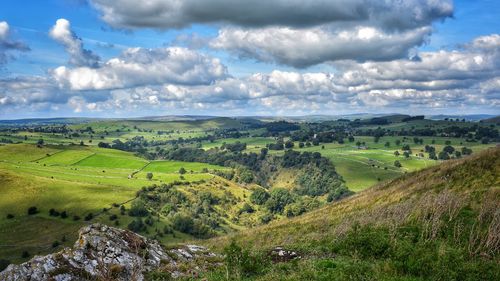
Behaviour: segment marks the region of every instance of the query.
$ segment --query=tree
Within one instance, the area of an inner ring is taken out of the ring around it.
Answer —
[[[441,151],[438,156],[439,159],[442,160],[448,160],[449,158],[449,156],[447,152],[443,151]]]
[[[398,157],[399,155],[400,157],[400,152],[399,151],[395,151],[394,154],[394,155]]]
[[[185,168],[183,167],[182,166],[179,170],[179,174],[181,174],[181,175],[186,173],[187,172]]]
[[[390,142],[387,141],[384,145],[386,147],[390,147]]]
[[[282,213],[286,205],[287,205],[294,202],[294,199],[292,195],[289,191],[289,190],[282,188],[276,188],[271,191],[270,196],[270,197],[266,203],[266,207],[272,212],[277,213]]]
[[[354,142],[355,139],[354,138],[351,134],[348,138],[349,143],[350,142]]]
[[[444,151],[449,154],[452,154],[455,150],[456,149],[452,146],[448,145],[444,147],[443,150]]]
[[[258,188],[251,194],[250,199],[251,202],[258,205],[262,205],[269,199],[270,195],[267,191],[262,188]]]
[[[150,214],[146,207],[143,201],[138,199],[134,201],[133,201],[132,205],[129,211],[128,212],[129,216],[144,217]]]
[[[400,168],[402,167],[401,163],[397,160],[395,160],[394,165],[395,167]]]
[[[149,180],[152,180],[153,176],[153,173],[149,172],[146,174],[146,178]]]
[[[293,141],[289,140],[288,139],[285,143],[285,147],[286,149],[290,149],[294,147],[294,145]]]
[[[29,207],[27,212],[29,216],[30,215],[33,215],[38,213],[39,212],[37,208],[38,207],[33,206],[31,207]]]
[[[175,214],[172,220],[173,227],[174,229],[184,233],[190,233],[193,231],[194,223],[193,219],[189,216],[185,214],[180,213],[176,213],[178,214]]]
[[[410,156],[410,152],[408,151],[404,151],[403,155],[404,155],[405,158],[409,158]]]
[[[305,144],[303,142],[299,142],[299,148],[304,148]]]

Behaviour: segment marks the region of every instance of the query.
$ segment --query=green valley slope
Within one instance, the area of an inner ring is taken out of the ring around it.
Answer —
[[[343,200],[295,218],[283,220],[228,236],[216,238],[207,242],[209,246],[220,251],[232,241],[251,251],[249,255],[242,252],[243,261],[239,263],[229,262],[228,267],[233,268],[232,274],[246,276],[250,279],[265,280],[498,280],[500,273],[499,263],[500,243],[500,148],[493,148],[460,160],[454,160],[417,172],[410,173],[390,182],[376,186]],[[281,246],[298,252],[303,258],[290,263],[269,264],[259,253],[265,254],[275,246]],[[227,272],[214,271],[207,275],[209,280],[222,280]],[[232,246],[232,251],[237,253],[239,248]]]

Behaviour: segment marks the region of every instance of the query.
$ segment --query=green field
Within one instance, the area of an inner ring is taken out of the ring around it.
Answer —
[[[20,260],[20,251],[27,251],[31,254],[51,252],[51,243],[55,240],[61,241],[65,235],[68,243],[72,243],[77,229],[85,223],[83,219],[88,213],[98,214],[104,208],[110,208],[113,203],[122,203],[134,198],[137,191],[146,186],[177,181],[196,181],[213,179],[213,175],[200,172],[205,168],[212,170],[225,168],[201,163],[190,163],[175,161],[159,161],[149,162],[130,153],[116,150],[76,146],[46,146],[39,148],[31,144],[0,145],[0,228],[0,257],[15,261]],[[50,217],[47,212],[52,208],[60,211],[66,211],[68,215],[66,219]],[[38,207],[39,213],[35,215],[27,215],[27,209],[32,206]],[[132,219],[125,216],[119,219],[124,226]],[[189,172],[181,176],[177,171],[183,166]],[[153,172],[154,176],[151,181],[146,178],[146,172]],[[95,219],[108,223],[107,215]],[[13,219],[6,219],[8,214],[13,214]],[[74,215],[81,217],[76,221],[72,219]],[[182,239],[183,235],[178,235],[178,237],[170,240]],[[144,171],[139,171],[144,167],[148,168]]]

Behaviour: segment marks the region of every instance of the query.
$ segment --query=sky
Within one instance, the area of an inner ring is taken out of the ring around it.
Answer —
[[[345,114],[358,113],[455,114],[500,114],[500,0],[295,0],[143,0],[1,0],[0,5],[0,119],[59,117],[132,117],[160,115],[211,115],[228,116]]]

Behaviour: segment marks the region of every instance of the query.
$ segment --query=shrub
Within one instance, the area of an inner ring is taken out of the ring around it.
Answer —
[[[77,221],[81,219],[80,216],[76,215],[74,215],[73,218],[74,221]]]
[[[271,191],[269,200],[266,202],[266,206],[271,212],[278,213],[282,213],[286,205],[287,205],[294,202],[294,199],[291,193],[286,189],[280,188],[276,188]]]
[[[193,229],[194,223],[193,219],[189,216],[184,214],[179,213],[175,215],[174,216],[172,220],[173,228],[181,232],[187,233],[191,233]]]
[[[7,214],[6,218],[9,219],[13,219],[14,217],[14,215],[9,213],[10,214]]]
[[[2,271],[9,266],[11,262],[8,260],[4,259],[0,259],[0,272]]]
[[[252,206],[247,203],[245,203],[239,211],[239,214],[246,213],[253,213],[255,211],[252,207]]]
[[[231,280],[239,280],[244,277],[248,277],[262,273],[269,264],[269,260],[268,260],[261,255],[252,255],[248,250],[244,250],[232,240],[231,244],[224,248],[224,263],[226,268],[227,276]]]
[[[84,219],[85,221],[89,221],[93,219],[94,217],[93,213],[90,213],[86,215]]]
[[[65,219],[66,217],[67,219],[68,215],[66,211],[62,211],[64,212],[61,212],[60,217],[61,215],[61,218]]]
[[[56,217],[60,215],[60,213],[54,209],[52,207],[49,211],[49,215],[52,216],[56,216]]]
[[[22,258],[28,258],[30,255],[28,251],[23,251],[21,255]]]
[[[262,205],[268,200],[270,196],[268,192],[265,190],[261,188],[257,189],[251,194],[250,199],[251,202],[258,205]]]
[[[113,214],[109,216],[109,220],[112,221],[116,220],[118,217],[116,214]]]
[[[60,244],[60,242],[56,240],[56,242],[55,240],[52,244],[52,248],[55,248],[59,246]]]
[[[127,228],[132,231],[135,232],[139,232],[145,230],[146,230],[146,226],[140,218],[137,218],[132,221],[132,222],[128,224]]]
[[[128,212],[129,216],[144,217],[148,215],[149,215],[149,213],[143,201],[139,200],[135,200],[132,204],[132,206]]]
[[[38,207],[33,206],[31,207],[29,207],[27,212],[29,216],[30,215],[33,215],[38,213],[39,212],[37,208]]]

